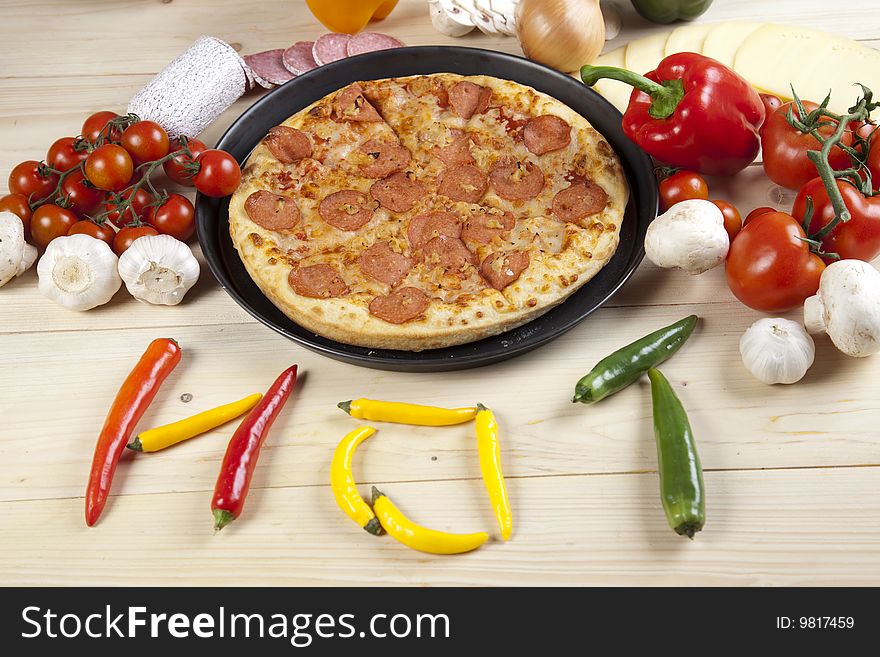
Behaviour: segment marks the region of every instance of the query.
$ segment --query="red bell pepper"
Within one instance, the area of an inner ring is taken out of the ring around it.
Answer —
[[[759,95],[748,82],[731,69],[713,59],[694,53],[685,52],[671,55],[662,60],[656,69],[644,75],[616,67],[583,66],[580,74],[585,84],[592,86],[601,78],[620,80],[635,87],[622,121],[624,133],[650,155],[663,163],[712,175],[732,175],[752,163],[760,150],[759,130],[765,118],[765,107]]]

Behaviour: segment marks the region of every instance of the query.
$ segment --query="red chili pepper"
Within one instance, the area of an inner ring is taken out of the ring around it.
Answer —
[[[617,67],[583,66],[580,74],[585,84],[592,87],[599,79],[608,78],[622,81],[635,87],[622,121],[624,133],[649,154],[664,163],[713,175],[730,175],[743,169],[755,159],[759,150],[759,130],[765,118],[765,107],[759,95],[745,79],[716,60],[694,53],[685,52],[671,55],[662,60],[655,70],[643,75]]]
[[[85,498],[85,518],[88,526],[93,526],[97,521],[105,505],[118,461],[136,425],[152,401],[161,384],[181,359],[181,349],[173,339],[161,338],[152,342],[122,385],[111,407],[97,442]]]
[[[240,516],[258,458],[260,449],[273,423],[290,395],[296,380],[297,366],[294,365],[281,373],[260,401],[248,414],[230,439],[216,484],[211,506],[215,521],[215,529],[219,530]]]

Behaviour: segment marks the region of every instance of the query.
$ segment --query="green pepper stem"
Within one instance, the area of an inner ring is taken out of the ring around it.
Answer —
[[[681,79],[666,80],[662,83],[655,82],[642,75],[626,69],[617,67],[584,65],[579,72],[585,85],[593,87],[600,79],[611,79],[623,82],[632,86],[649,95],[653,99],[648,113],[654,118],[665,119],[672,115],[685,94]]]

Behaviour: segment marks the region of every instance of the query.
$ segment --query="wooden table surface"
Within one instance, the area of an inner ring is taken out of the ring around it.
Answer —
[[[275,584],[537,585],[542,584],[880,584],[880,358],[849,359],[819,338],[815,365],[797,385],[766,387],[748,375],[739,358],[738,337],[760,315],[739,304],[728,291],[720,268],[697,278],[658,269],[646,261],[615,299],[564,337],[532,353],[495,366],[441,374],[390,373],[348,366],[306,351],[253,320],[220,289],[207,269],[182,306],[142,306],[121,290],[110,304],[86,313],[67,312],[39,295],[34,270],[0,290],[0,584],[212,585]],[[324,32],[301,1],[177,0],[1,0],[0,17],[7,28],[0,46],[0,180],[21,159],[41,159],[55,137],[76,133],[86,115],[101,108],[122,111],[131,95],[200,34],[216,35],[245,53],[288,45]],[[121,381],[151,338],[173,335],[183,347],[184,359],[163,387],[140,426],[146,429],[266,388],[283,366],[296,361],[305,375],[264,447],[243,517],[218,535],[212,530],[209,502],[231,426],[158,454],[122,458],[102,521],[92,529],[83,522],[83,495],[97,431]],[[357,423],[336,409],[336,401],[360,396],[457,406],[481,401],[496,409],[504,436],[503,460],[516,524],[511,542],[499,541],[478,469],[472,425],[430,430],[387,424],[359,450],[354,464],[359,482],[380,484],[412,517],[432,527],[457,531],[489,529],[495,538],[474,554],[435,558],[365,534],[338,510],[327,484],[333,446]],[[705,470],[708,523],[693,542],[669,530],[660,505],[649,388],[645,381],[592,408],[569,403],[573,383],[603,355],[636,337],[691,313],[702,316],[701,328],[664,370],[689,411]],[[716,0],[704,21],[756,20],[797,23],[838,33],[880,46],[880,5],[834,8],[816,0]],[[379,28],[413,45],[451,43],[520,52],[515,39],[473,35],[453,40],[432,30],[424,0],[401,0],[399,7]],[[731,180],[712,182],[712,196],[733,200],[744,213],[759,205],[790,202],[755,165]],[[625,28],[607,49],[659,29],[634,16],[627,2]],[[246,95],[204,134],[210,144],[258,95]]]

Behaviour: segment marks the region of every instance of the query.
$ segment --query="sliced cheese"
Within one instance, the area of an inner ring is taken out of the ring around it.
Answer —
[[[735,55],[745,39],[763,24],[757,23],[722,23],[713,24],[703,43],[701,54],[713,58],[729,67],[733,67]]]
[[[766,24],[757,29],[748,36],[737,51],[733,68],[758,89],[789,99],[792,85],[802,99],[820,102],[830,90],[831,96],[830,109],[841,114],[851,107],[861,92],[853,83],[860,82],[875,91],[880,90],[880,52],[851,40],[816,30],[792,26]]]
[[[628,44],[625,50],[625,65],[627,69],[643,75],[648,72],[653,71],[664,57],[664,48],[668,35],[667,31],[651,35]]]
[[[620,111],[624,112],[628,104],[630,96],[632,91],[632,87],[624,83],[614,80],[603,79],[598,81],[593,88],[609,101]],[[595,60],[592,64],[596,66],[602,66],[625,67],[625,62],[624,55],[625,47],[621,47],[604,54],[603,54]]]
[[[704,42],[709,32],[714,26],[713,24],[699,23],[694,23],[678,27],[669,32],[668,37],[664,45],[664,56],[668,56],[675,53],[686,52],[701,53],[703,48]]]

